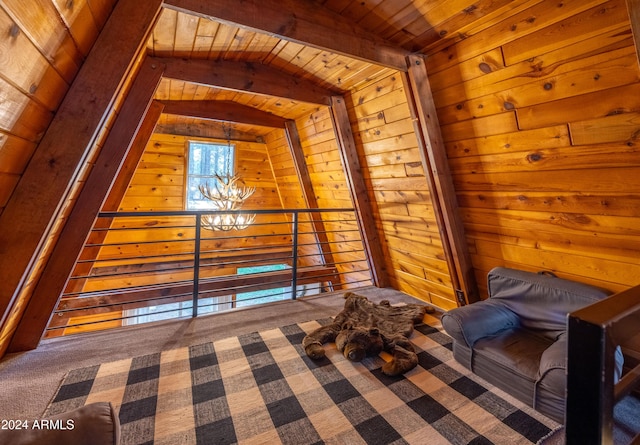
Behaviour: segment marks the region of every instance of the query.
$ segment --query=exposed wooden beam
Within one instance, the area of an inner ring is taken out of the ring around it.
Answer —
[[[96,216],[100,210],[120,170],[138,131],[145,118],[155,92],[162,78],[163,68],[157,61],[146,59],[139,71],[95,163],[82,188],[40,277],[24,314],[13,337],[9,348],[11,352],[32,349],[37,346],[58,303],[71,273],[94,223]]]
[[[409,54],[407,50],[388,42],[377,35],[366,30],[352,21],[323,7],[320,3],[310,1],[290,0],[243,0],[240,4],[226,0],[165,0],[164,4],[168,8],[279,37],[279,38],[391,68],[406,71],[405,57]]]
[[[412,55],[407,58],[408,73],[404,77],[407,96],[420,146],[423,165],[433,199],[433,204],[452,280],[456,293],[463,292],[465,300],[458,294],[459,303],[463,304],[479,301],[479,294],[462,222],[458,207],[457,200],[435,106],[427,74],[425,61],[422,56]]]
[[[279,116],[231,101],[199,100],[167,100],[161,102],[165,105],[164,113],[223,122],[230,122],[247,124],[267,127],[284,128],[286,119]]]
[[[189,124],[178,123],[174,124],[163,124],[161,123],[156,126],[155,133],[160,134],[174,135],[181,136],[220,139],[226,140],[229,136],[220,126],[213,126],[205,121],[202,121]],[[264,141],[261,137],[251,133],[231,129],[231,135],[230,139],[234,141],[253,142],[263,143]]]
[[[83,64],[37,148],[22,177],[0,217],[0,268],[2,275],[0,282],[0,356],[4,354],[6,343],[20,317],[21,309],[13,308],[25,282],[30,280],[48,238],[56,235],[49,233],[61,214],[65,201],[83,168],[86,159],[111,112],[112,105],[137,56],[146,44],[151,31],[161,10],[161,0],[150,0],[141,3],[137,0],[119,0]]]
[[[228,90],[247,92],[263,95],[284,98],[297,101],[323,105],[328,105],[330,96],[336,95],[336,91],[321,87],[314,82],[304,79],[299,79],[272,67],[258,63],[215,60],[164,58],[157,58],[157,60],[167,66],[165,77]]]
[[[101,211],[108,212],[116,212],[124,196],[137,167],[164,107],[159,101],[153,101],[139,130],[136,135],[131,147],[102,207]],[[106,237],[114,218],[97,218],[85,245],[90,246],[84,248],[71,276],[87,277],[91,271],[101,248],[100,246]],[[64,292],[71,293],[81,291],[86,279],[70,280]]]
[[[106,212],[117,212],[121,202],[124,197],[148,143],[154,132],[157,122],[164,110],[164,106],[158,101],[153,100],[144,116],[144,119],[135,135],[130,148],[116,178],[102,207],[101,211]],[[156,80],[154,78],[149,80]]]
[[[635,45],[638,64],[640,64],[640,0],[627,0],[626,2],[633,34]]]
[[[344,98],[339,95],[331,98],[331,114],[341,159],[351,197],[355,210],[360,232],[374,284],[378,287],[387,287],[389,282],[386,270],[383,251],[376,227],[371,204],[362,172],[354,138],[351,127]]]
[[[290,120],[285,123],[285,132],[290,151],[302,190],[304,200],[307,208],[319,209],[317,200],[314,192],[311,178],[304,155],[301,142],[295,121]],[[334,261],[326,231],[320,214],[313,212],[310,215],[314,229],[317,245],[319,250],[322,254],[325,265],[334,263]]]

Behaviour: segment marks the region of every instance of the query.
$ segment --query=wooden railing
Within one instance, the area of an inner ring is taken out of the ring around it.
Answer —
[[[566,443],[570,445],[597,444],[608,445],[614,443],[614,426],[618,420],[614,415],[614,406],[634,391],[637,395],[640,384],[640,286],[636,286],[569,314],[568,321],[568,359],[566,425]],[[617,347],[621,347],[625,360],[624,372],[618,382],[615,377],[615,357]],[[629,437],[629,443],[640,444],[640,413],[637,414],[634,425],[636,435]],[[632,429],[625,426],[627,432]]]
[[[208,211],[159,212],[117,212],[100,214],[47,330],[47,337],[132,324],[151,308],[156,319],[159,314],[196,317],[200,313],[215,312],[268,301],[294,299],[303,294],[327,292],[373,284],[357,221],[353,209],[252,210],[257,220],[246,229],[237,231],[213,231],[204,229],[200,222],[203,215],[215,213]]]

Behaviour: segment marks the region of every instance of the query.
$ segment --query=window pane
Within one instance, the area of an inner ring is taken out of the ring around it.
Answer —
[[[199,190],[199,185],[209,182],[211,184],[212,180],[207,178],[199,177],[188,177],[187,198],[187,209],[192,210],[209,209],[213,208],[212,202],[204,197]]]
[[[189,147],[188,174],[190,175],[198,173],[201,171],[202,149],[201,145],[194,143],[190,143]]]
[[[234,158],[235,147],[232,145],[207,143],[203,142],[190,142],[189,145],[187,179],[186,203],[185,208],[189,210],[195,210],[210,209],[214,207],[211,202],[202,196],[199,190],[199,185],[208,183],[213,186],[213,178],[216,174],[224,176],[233,174]]]

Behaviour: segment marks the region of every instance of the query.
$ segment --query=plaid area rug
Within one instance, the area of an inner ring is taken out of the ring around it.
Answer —
[[[330,344],[325,346],[328,356],[320,361],[309,360],[301,346],[302,337],[331,320],[320,320],[137,357],[75,370],[67,375],[47,411],[47,415],[58,414],[96,401],[111,401],[119,412],[123,445],[156,444],[341,444],[520,444],[535,443],[558,425],[471,374],[452,359],[450,338],[439,329],[439,320],[426,315],[426,324],[418,326],[411,339],[419,352],[419,366],[403,376],[390,378],[381,373],[380,368],[388,356],[369,358],[360,363],[349,362]]]

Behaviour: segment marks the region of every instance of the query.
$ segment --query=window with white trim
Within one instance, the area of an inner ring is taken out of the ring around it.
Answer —
[[[185,203],[185,210],[195,210],[212,209],[213,205],[211,201],[203,197],[199,190],[199,186],[206,183],[213,184],[215,181],[215,175],[225,176],[226,175],[233,175],[234,171],[235,153],[235,146],[231,144],[223,144],[198,141],[189,141],[188,149]]]

